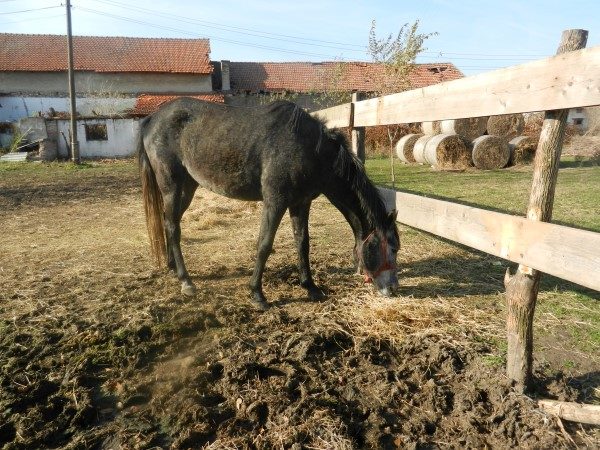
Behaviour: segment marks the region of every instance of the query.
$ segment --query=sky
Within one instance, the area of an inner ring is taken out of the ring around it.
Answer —
[[[600,0],[545,1],[401,0],[312,0],[290,1],[246,0],[182,0],[176,1],[154,0],[71,0],[73,34],[78,35],[188,38],[210,38],[211,60],[252,61],[369,61],[367,47],[371,23],[375,19],[377,36],[383,38],[391,33],[395,35],[403,24],[419,20],[420,33],[438,33],[426,41],[426,49],[416,61],[422,63],[451,62],[468,76],[551,56],[555,53],[563,29],[582,28],[589,31],[588,47],[600,45]],[[65,0],[0,0],[0,33],[66,34]]]

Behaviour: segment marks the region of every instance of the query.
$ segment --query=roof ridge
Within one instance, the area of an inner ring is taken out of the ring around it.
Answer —
[[[210,42],[210,38],[182,38],[160,37],[142,37],[132,36],[110,35],[73,35],[73,38],[97,38],[101,39],[106,38],[117,38],[141,40],[153,40],[176,41],[201,41]],[[66,34],[38,33],[12,33],[0,32],[0,36],[41,37],[62,37],[67,38]]]

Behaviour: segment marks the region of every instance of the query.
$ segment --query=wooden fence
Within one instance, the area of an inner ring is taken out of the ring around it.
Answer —
[[[508,307],[507,328],[508,340],[507,371],[522,391],[532,385],[532,322],[541,271],[600,292],[600,233],[582,230],[548,223],[551,217],[552,205],[568,108],[600,105],[600,47],[584,49],[587,38],[587,30],[568,30],[563,33],[557,56],[521,65],[418,89],[337,106],[312,113],[324,120],[329,127],[360,127],[540,111],[547,111],[534,163],[532,191],[526,218],[480,209],[446,201],[380,188],[388,206],[398,210],[398,221],[407,225],[520,264],[517,273],[511,276],[508,270],[505,279]]]

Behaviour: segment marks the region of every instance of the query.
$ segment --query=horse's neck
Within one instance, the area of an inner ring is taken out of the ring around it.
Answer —
[[[372,221],[375,216],[372,211],[364,209],[358,195],[347,182],[338,178],[333,184],[332,188],[328,190],[325,194],[331,202],[344,216],[351,227],[354,233],[357,238],[363,239],[372,231],[373,227]]]

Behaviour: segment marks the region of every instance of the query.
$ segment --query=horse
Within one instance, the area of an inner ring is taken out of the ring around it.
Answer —
[[[238,107],[183,97],[166,103],[141,122],[137,147],[144,206],[151,250],[160,268],[166,260],[168,268],[177,273],[183,295],[194,296],[196,289],[186,269],[180,246],[180,221],[199,186],[234,199],[263,202],[255,265],[249,284],[252,304],[261,311],[270,307],[262,290],[262,279],[267,259],[271,251],[276,231],[285,212],[289,210],[297,251],[300,282],[311,300],[322,300],[325,294],[313,281],[309,261],[309,236],[308,225],[311,202],[322,193],[340,211],[353,230],[355,268],[385,296],[391,296],[398,287],[397,256],[400,244],[395,211],[388,213],[379,192],[366,175],[362,162],[348,150],[347,140],[339,131],[327,129],[323,122],[313,117],[293,102],[281,101],[254,107]]]

